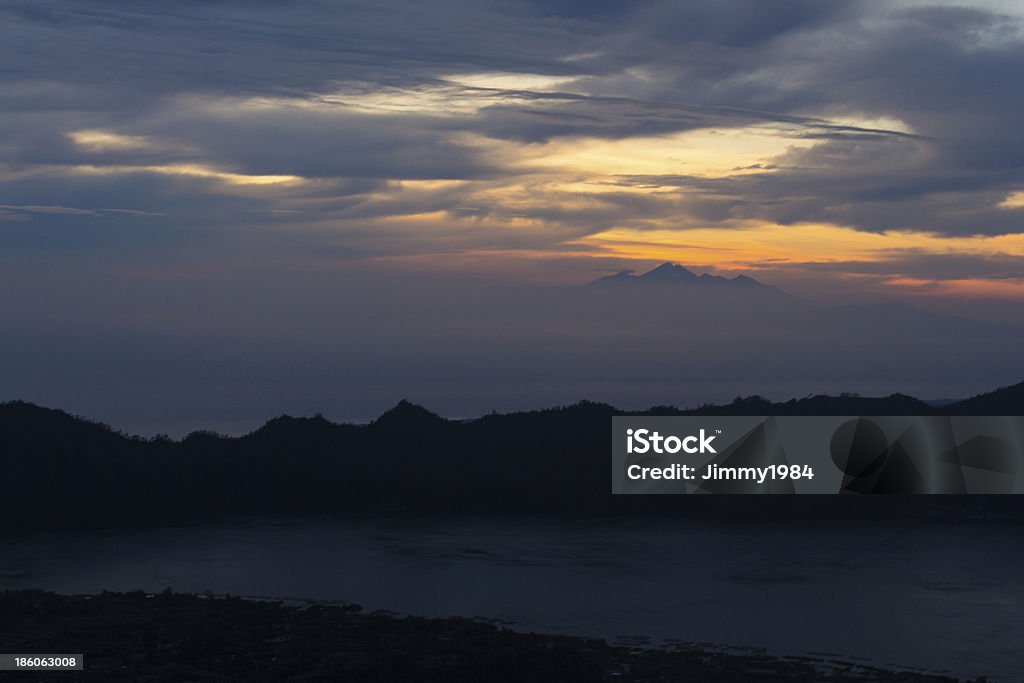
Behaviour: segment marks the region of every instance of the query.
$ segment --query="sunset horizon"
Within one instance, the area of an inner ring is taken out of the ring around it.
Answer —
[[[0,0],[0,679],[101,681],[345,681],[351,683],[745,683],[754,679],[803,683],[1007,683],[1024,680],[1024,497],[1024,1],[1009,0]]]

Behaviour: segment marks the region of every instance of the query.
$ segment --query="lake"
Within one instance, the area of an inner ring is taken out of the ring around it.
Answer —
[[[1024,556],[1018,527],[908,522],[888,525],[820,525],[802,528],[779,524],[710,525],[705,522],[645,520],[445,520],[327,521],[264,520],[134,531],[0,535],[0,587],[41,588],[66,593],[133,590],[190,592],[358,602],[367,609],[418,615],[484,617],[518,630],[596,636],[627,644],[678,645],[710,642],[718,646],[763,648],[777,655],[818,655],[884,666],[892,665],[1004,680],[1024,680]]]

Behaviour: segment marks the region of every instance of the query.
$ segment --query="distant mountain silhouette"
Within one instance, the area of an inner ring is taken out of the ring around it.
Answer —
[[[665,285],[672,286],[685,285],[689,286],[738,287],[776,289],[744,275],[728,278],[704,273],[699,275],[680,265],[670,262],[666,262],[639,276],[626,269],[614,275],[602,277],[588,284],[599,287],[616,286],[636,287],[640,286]]]
[[[147,525],[241,515],[385,514],[495,514],[621,515],[644,514],[807,520],[929,514],[936,506],[975,506],[971,513],[1024,519],[1024,500],[1019,496],[984,497],[981,503],[959,495],[940,502],[929,496],[896,497],[863,503],[844,496],[823,498],[811,496],[762,497],[670,496],[611,496],[607,470],[609,417],[626,413],[602,403],[582,402],[568,407],[509,414],[493,414],[469,421],[450,421],[405,400],[368,425],[336,424],[320,416],[310,418],[278,417],[246,436],[230,437],[198,431],[179,441],[162,438],[145,439],[116,432],[107,426],[24,402],[0,403],[0,527],[92,527],[102,525]],[[659,405],[636,415],[1024,415],[1024,383],[947,405],[935,406],[901,394],[869,399],[854,395],[818,396],[775,403],[759,397],[738,398],[729,404],[686,409]]]

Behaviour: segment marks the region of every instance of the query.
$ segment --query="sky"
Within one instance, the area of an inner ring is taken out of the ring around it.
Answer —
[[[8,323],[5,398],[30,398],[144,429],[169,428],[221,412],[213,426],[237,429],[287,409],[362,418],[409,392],[456,414],[582,398],[607,358],[558,392],[515,389],[488,379],[507,357],[484,359],[452,388],[418,390],[414,381],[366,379],[343,400],[316,384],[317,377],[347,377],[388,334],[424,340],[454,335],[443,348],[472,349],[483,303],[437,313],[431,325],[396,327],[380,318],[412,320],[423,299],[462,299],[492,287],[513,321],[537,328],[537,346],[552,319],[526,320],[513,313],[556,288],[576,286],[622,268],[641,272],[665,260],[724,275],[747,274],[817,304],[908,302],[927,310],[1006,323],[1024,301],[1024,6],[1016,2],[805,1],[623,2],[557,0],[310,2],[7,0],[0,4],[0,311]],[[946,384],[882,371],[845,381],[865,388],[969,392],[996,378],[965,366]],[[349,357],[289,375],[281,357],[310,357],[312,347],[343,348],[356,335]],[[729,390],[800,391],[838,378],[782,386],[752,373],[729,384]],[[236,361],[258,347],[230,379],[210,379]],[[416,355],[397,351],[380,359],[394,369]],[[262,372],[301,379],[279,378],[256,392]],[[984,354],[984,345],[949,352]]]

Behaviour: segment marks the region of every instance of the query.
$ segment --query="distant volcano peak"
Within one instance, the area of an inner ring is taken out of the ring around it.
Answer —
[[[671,262],[665,262],[640,275],[634,275],[630,270],[623,270],[616,274],[600,278],[589,284],[598,286],[617,285],[639,286],[644,285],[696,285],[722,287],[769,287],[746,275],[738,275],[731,278],[705,273],[698,275],[691,270],[679,264]]]
[[[665,262],[660,265],[638,277],[641,279],[651,281],[691,281],[697,278],[696,274],[681,265],[670,262]]]

